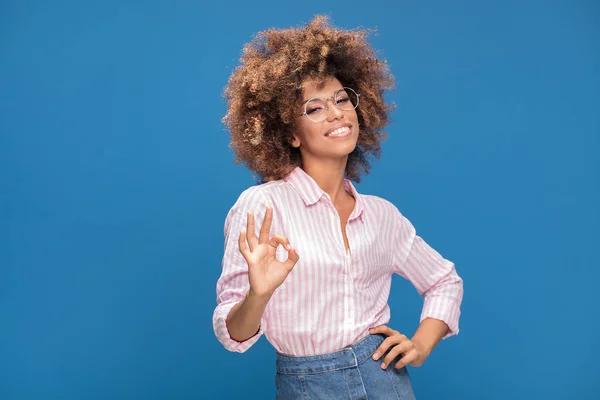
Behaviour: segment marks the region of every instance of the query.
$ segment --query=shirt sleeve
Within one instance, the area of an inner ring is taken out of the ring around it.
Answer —
[[[239,250],[238,240],[241,230],[246,230],[247,212],[252,211],[255,217],[255,227],[258,234],[266,209],[266,203],[264,199],[264,195],[254,188],[251,188],[242,193],[226,217],[224,229],[225,242],[224,247],[224,255],[222,261],[222,273],[216,284],[217,304],[213,314],[213,328],[217,338],[228,351],[244,353],[263,335],[263,321],[261,321],[259,331],[252,337],[242,342],[232,339],[226,325],[228,314],[234,305],[243,300],[249,288],[248,271],[247,263]]]
[[[424,299],[424,304],[421,314],[420,321],[429,318],[437,319],[446,323],[449,329],[443,339],[459,333],[459,327],[460,307],[463,295],[463,281],[456,271],[454,263],[445,259],[425,242],[422,238],[417,235],[415,229],[408,219],[398,212],[398,216],[395,229],[396,239],[394,243],[396,247],[394,263],[394,272],[409,280]]]

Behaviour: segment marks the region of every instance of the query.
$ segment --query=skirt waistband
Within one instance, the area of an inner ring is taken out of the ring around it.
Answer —
[[[384,340],[386,336],[381,334],[369,335],[352,345],[335,352],[319,355],[298,357],[277,353],[276,364],[277,372],[284,374],[310,374],[327,372],[342,369],[356,367],[358,363],[370,357]]]

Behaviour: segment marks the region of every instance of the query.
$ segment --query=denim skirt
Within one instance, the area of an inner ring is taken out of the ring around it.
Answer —
[[[276,378],[277,400],[311,399],[380,400],[386,399],[411,400],[415,399],[409,375],[405,367],[397,369],[393,366],[398,359],[394,360],[385,370],[380,368],[384,355],[376,361],[372,360],[372,355],[385,338],[384,335],[377,334],[368,336],[355,344],[332,353],[320,355],[303,357],[296,357],[277,353],[276,363],[277,371]]]

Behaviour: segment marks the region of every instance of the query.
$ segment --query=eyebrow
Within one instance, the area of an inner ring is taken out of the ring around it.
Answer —
[[[308,99],[303,101],[301,104],[302,105],[303,105],[309,101],[313,99],[323,99],[319,97],[312,97]],[[344,88],[345,87],[341,87],[333,91],[334,95],[335,93],[335,92],[339,91],[339,90]],[[328,97],[327,99],[331,97],[334,97],[332,96]]]

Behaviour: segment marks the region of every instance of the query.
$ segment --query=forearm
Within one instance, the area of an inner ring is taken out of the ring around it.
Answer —
[[[427,353],[429,355],[442,338],[445,336],[448,330],[448,325],[441,320],[430,318],[425,318],[420,324],[417,330],[411,339],[412,342],[421,346]]]
[[[261,297],[253,295],[249,290],[244,299],[235,305],[230,311],[226,321],[226,325],[230,336],[234,341],[242,342],[256,335],[259,329],[262,316],[270,297]]]

